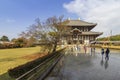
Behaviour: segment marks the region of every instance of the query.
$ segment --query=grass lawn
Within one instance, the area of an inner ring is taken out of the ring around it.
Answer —
[[[9,49],[1,49],[0,52],[0,80],[10,80],[12,80],[7,78],[8,76],[8,72],[7,74],[8,69],[15,67],[22,64],[26,64],[25,63],[37,58],[40,57],[41,54],[38,54],[39,50],[40,52],[40,47],[33,47],[29,48],[23,48]],[[6,79],[5,78],[6,76]]]

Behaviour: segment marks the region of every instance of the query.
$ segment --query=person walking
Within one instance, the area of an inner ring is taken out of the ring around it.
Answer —
[[[91,46],[91,55],[92,57],[93,48]]]
[[[86,44],[85,46],[84,44],[84,49],[86,55],[87,49]]]
[[[95,47],[93,49],[94,51],[94,55],[95,53]]]
[[[80,46],[79,45],[77,46],[79,53],[80,51]]]
[[[110,51],[109,48],[107,48],[105,53],[106,55],[105,60],[109,60],[109,55]]]
[[[104,51],[103,47],[101,50],[102,59],[103,59]]]

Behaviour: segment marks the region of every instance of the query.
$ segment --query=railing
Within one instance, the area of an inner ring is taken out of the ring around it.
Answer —
[[[43,62],[34,68],[22,75],[15,80],[39,80],[37,79],[42,80],[48,75],[48,74],[50,71],[57,63],[61,58],[63,55],[62,53],[57,53],[55,54],[51,57],[47,59]]]

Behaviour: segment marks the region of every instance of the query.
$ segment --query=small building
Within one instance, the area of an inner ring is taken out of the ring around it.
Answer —
[[[65,24],[65,27],[69,28],[68,29],[66,33],[62,39],[62,42],[65,44],[88,44],[92,41],[95,41],[98,36],[104,33],[100,32],[96,32],[90,31],[98,24],[86,22],[81,20],[68,20],[68,22],[69,23]]]
[[[0,44],[15,44],[13,42],[5,41],[0,41]]]

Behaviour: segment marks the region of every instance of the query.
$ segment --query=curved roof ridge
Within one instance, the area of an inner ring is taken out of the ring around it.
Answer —
[[[97,23],[85,22],[87,21],[79,20],[68,20],[69,22],[65,25],[72,26],[96,26],[97,24]]]

